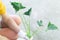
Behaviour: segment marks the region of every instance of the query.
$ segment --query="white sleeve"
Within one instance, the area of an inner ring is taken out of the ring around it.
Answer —
[[[28,36],[27,38],[26,33],[21,30],[20,31],[18,34],[18,37],[21,38],[28,40]]]
[[[21,30],[20,30],[18,34],[18,37],[24,38],[26,35],[26,33]]]
[[[16,40],[24,40],[26,39],[19,38]]]

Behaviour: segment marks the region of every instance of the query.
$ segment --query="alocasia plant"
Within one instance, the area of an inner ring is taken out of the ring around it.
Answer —
[[[40,20],[38,21],[37,22],[37,23],[39,26],[43,26],[43,22],[44,21]]]
[[[31,7],[29,10],[24,13],[26,15],[30,16],[32,9]]]
[[[56,25],[55,25],[50,22],[48,24],[48,28],[46,29],[51,30],[53,30],[58,29]]]
[[[27,22],[28,20],[26,21],[25,17],[23,16],[25,15],[29,16],[29,20],[31,18],[30,17],[32,9],[32,8],[29,9],[27,9],[29,10],[23,13],[25,14],[21,16],[20,14],[19,14],[22,18],[23,23],[26,30],[25,30],[28,38],[30,38],[36,34],[37,31],[38,33],[39,32],[38,28],[37,30],[34,30],[36,31],[32,33],[31,32],[33,31],[30,30],[30,20],[29,21],[29,22]],[[16,2],[11,2],[11,4],[15,10],[17,12],[22,9],[27,8],[23,6],[22,3]],[[49,21],[47,28],[49,30],[53,30],[58,29],[57,26],[56,26],[50,22]],[[38,20],[37,23],[39,27],[42,26],[43,26],[43,21],[42,20]]]
[[[31,38],[30,26],[30,22],[29,20],[29,25],[27,22],[24,16],[25,15],[28,15],[30,17],[31,12],[32,8],[29,8],[31,9],[27,9],[29,10],[23,13],[25,14],[22,16],[22,19],[23,23],[26,28],[26,30],[25,30],[28,37]],[[15,11],[19,11],[21,9],[27,8],[25,7],[20,3],[16,2],[11,2],[11,4],[15,10]],[[26,25],[27,26],[25,26],[25,25]]]
[[[20,10],[20,9],[24,9],[25,8],[21,3],[15,2],[11,2],[11,5],[13,5],[13,7],[16,11],[16,12]]]

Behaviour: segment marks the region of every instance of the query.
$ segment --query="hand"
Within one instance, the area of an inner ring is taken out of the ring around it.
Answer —
[[[0,30],[0,35],[1,35],[5,36],[11,40],[16,40],[17,38],[17,33],[10,29],[7,24],[4,23],[2,19],[1,24],[2,22],[2,30]],[[20,17],[19,17],[15,15],[11,15],[10,17],[15,21],[18,26],[20,26],[18,25],[22,22],[21,21]]]

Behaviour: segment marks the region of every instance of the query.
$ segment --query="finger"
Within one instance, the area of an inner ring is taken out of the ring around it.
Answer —
[[[16,23],[18,26],[21,22],[21,18],[19,16],[15,15],[10,15],[10,16]]]
[[[2,16],[2,20],[3,20],[5,24],[7,24],[9,28],[13,30],[17,33],[21,30],[20,29],[14,20],[9,16],[5,14],[3,15]]]
[[[15,32],[8,28],[2,28],[0,31],[0,35],[2,35],[12,40],[16,40],[17,38],[17,34]]]
[[[18,26],[21,22],[21,20],[19,16],[15,15],[10,15],[10,16],[16,23]],[[7,28],[9,26],[7,25],[3,22],[3,21],[2,19],[1,24],[2,28]]]

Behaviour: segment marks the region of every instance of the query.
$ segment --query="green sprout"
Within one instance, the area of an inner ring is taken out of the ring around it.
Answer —
[[[11,2],[11,5],[13,5],[13,9],[14,8],[16,12],[22,9],[27,8],[25,7],[20,3],[18,2]]]
[[[50,22],[48,24],[48,28],[46,29],[50,30],[54,30],[58,29],[56,25],[55,25]]]
[[[43,26],[43,22],[44,21],[40,20],[38,22],[37,20],[37,24],[40,26],[38,27]]]
[[[21,18],[26,32],[27,36],[29,39],[33,36],[37,34],[36,33],[40,32],[38,29],[36,30],[32,33],[30,32],[32,32],[30,28],[30,17],[32,9],[31,7],[30,9],[27,10],[29,11],[24,12],[24,15],[20,15],[19,13],[19,15]],[[11,2],[11,4],[15,10],[17,12],[22,9],[27,8],[23,6],[22,3],[16,2]],[[54,30],[58,29],[56,25],[55,25],[50,22],[49,22],[47,27],[49,27],[46,29],[50,30]],[[42,20],[38,20],[37,23],[37,24],[39,27],[39,29],[42,25],[43,27],[43,21]],[[29,16],[29,23],[28,21],[27,23],[28,19],[27,21],[26,18],[23,16],[25,15]]]

